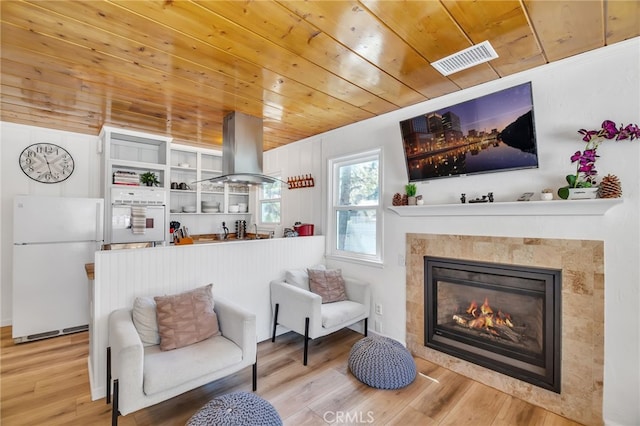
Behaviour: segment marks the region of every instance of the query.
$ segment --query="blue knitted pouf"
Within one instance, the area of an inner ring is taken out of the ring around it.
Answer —
[[[206,404],[187,421],[186,426],[245,426],[282,425],[283,423],[279,415],[275,409],[269,402],[258,396],[252,393],[240,391],[223,395],[213,399]]]
[[[354,344],[349,354],[348,365],[353,375],[362,382],[372,387],[383,389],[398,389],[406,386],[413,382],[417,374],[415,362],[409,351],[399,342],[389,338],[380,336],[371,336],[363,338]]]

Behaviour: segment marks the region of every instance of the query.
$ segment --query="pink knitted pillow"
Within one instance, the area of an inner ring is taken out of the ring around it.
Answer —
[[[322,303],[330,303],[340,301],[347,300],[344,281],[341,274],[341,270],[316,270],[308,269],[307,271],[309,278],[309,287],[312,292],[322,296]]]
[[[214,305],[211,289],[213,284],[175,295],[154,297],[157,306],[156,311],[160,341],[160,349],[164,351],[183,347],[206,339],[215,335],[220,335],[219,326],[217,316],[213,309]]]

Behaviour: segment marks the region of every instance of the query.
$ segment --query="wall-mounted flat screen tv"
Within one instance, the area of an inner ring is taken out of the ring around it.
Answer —
[[[529,82],[471,100],[417,116],[400,122],[400,126],[409,181],[413,182],[453,176],[531,168],[538,168],[538,160],[531,83]]]

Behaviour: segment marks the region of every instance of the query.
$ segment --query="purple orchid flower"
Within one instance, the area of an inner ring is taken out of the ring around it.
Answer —
[[[609,120],[605,120],[602,124],[603,137],[607,139],[612,139],[616,137],[619,133],[615,123]]]
[[[589,163],[591,164],[586,164],[579,167],[578,171],[582,173],[586,176],[594,176],[598,173],[597,172],[593,163]]]
[[[640,137],[640,127],[639,129],[636,125],[630,124],[625,127],[621,127],[621,128],[616,138],[616,140],[623,140],[628,139],[633,140]]]
[[[582,140],[587,143],[584,151],[577,151],[569,158],[573,164],[577,162],[575,175],[571,175],[566,178],[573,187],[577,187],[586,182],[592,184],[596,183],[595,178],[597,171],[595,168],[595,163],[598,156],[596,151],[600,143],[607,139],[624,140],[629,140],[640,139],[640,128],[637,124],[621,125],[619,129],[614,122],[610,120],[603,121],[599,130],[593,130],[581,129],[577,132],[583,136]]]
[[[591,140],[593,136],[597,134],[598,132],[593,130],[589,131],[588,131],[585,129],[579,129],[581,130],[577,131],[585,136],[582,138],[583,141],[588,142]]]
[[[639,126],[632,124],[630,124],[625,127],[624,126],[624,130],[628,132],[630,136],[631,141],[632,140],[636,138],[640,138],[640,127],[637,127]]]

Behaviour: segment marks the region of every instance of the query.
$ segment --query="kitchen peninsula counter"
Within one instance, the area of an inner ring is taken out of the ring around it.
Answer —
[[[141,250],[137,249],[98,251],[95,256],[95,276],[91,303],[89,369],[92,399],[103,398],[106,393],[104,374],[106,370],[106,349],[108,345],[108,320],[110,313],[117,309],[132,307],[136,297],[175,294],[212,283],[214,298],[223,298],[255,314],[258,341],[262,341],[271,338],[272,314],[270,299],[270,281],[284,276],[286,270],[306,267],[324,262],[325,236],[315,236],[250,240],[228,240],[224,242],[217,239],[207,240],[206,236],[198,239],[201,243],[180,246],[174,245],[151,247]]]
[[[240,239],[236,238],[236,234],[230,233],[226,239],[220,239],[218,234],[206,234],[192,235],[189,237],[193,242],[193,244],[219,243],[232,242],[247,241],[266,240],[271,239],[268,234],[258,234],[248,233],[245,238]],[[187,245],[191,244],[191,242],[187,244],[181,243],[174,245]],[[170,243],[173,245],[175,243]]]
[[[89,264],[85,264],[85,270],[88,280],[93,281],[95,276],[94,274],[95,264],[93,263],[87,263]]]
[[[267,234],[257,234],[257,239],[255,234],[247,234],[247,237],[243,239],[237,239],[234,234],[230,234],[226,240],[219,239],[217,234],[201,234],[191,236],[194,244],[221,243],[230,242],[253,241],[259,241],[273,239]],[[95,276],[95,263],[87,263],[85,266],[85,270],[88,280],[93,281]],[[137,246],[125,247],[119,247],[119,249],[128,248],[147,248],[151,246],[147,245],[142,245],[138,244]]]

